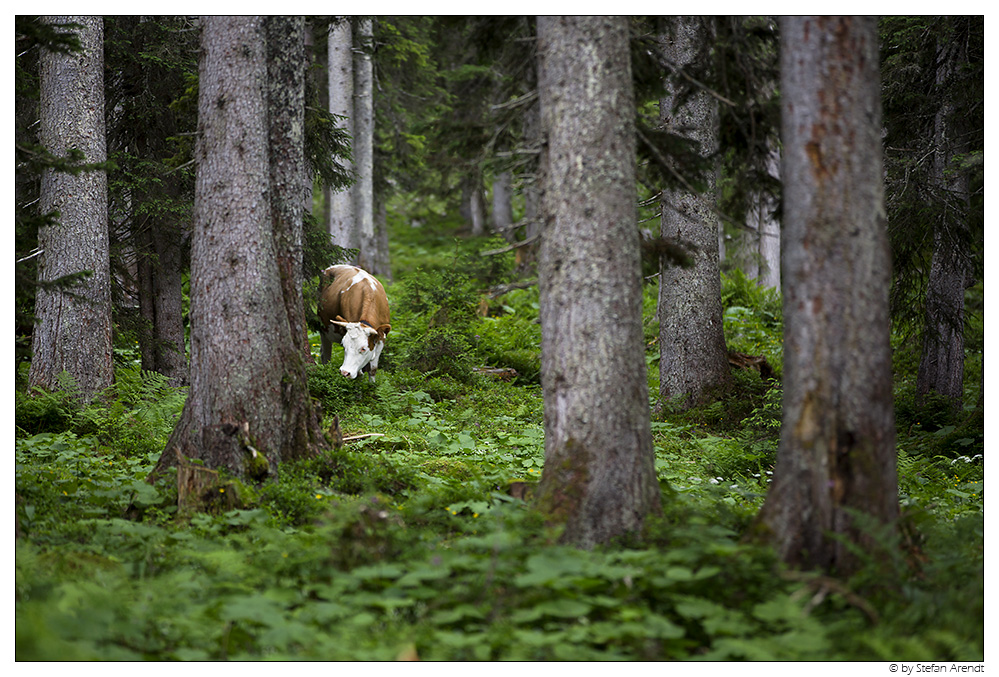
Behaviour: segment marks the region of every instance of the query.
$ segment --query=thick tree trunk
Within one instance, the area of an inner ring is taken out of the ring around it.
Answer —
[[[967,278],[964,256],[960,246],[955,240],[955,233],[941,225],[934,234],[934,246],[926,295],[926,323],[923,330],[923,344],[917,379],[917,397],[921,404],[931,392],[948,398],[954,413],[959,412],[963,404],[964,346],[964,296]]]
[[[775,545],[781,558],[793,565],[851,573],[858,564],[850,545],[874,550],[883,534],[876,525],[893,525],[898,518],[898,504],[888,308],[890,257],[886,231],[883,191],[877,21],[874,17],[795,17],[781,20],[782,139],[784,150],[784,384],[783,425],[774,481],[758,519],[764,535]]]
[[[921,403],[932,392],[948,398],[954,413],[960,412],[963,402],[965,289],[971,284],[970,237],[968,222],[968,174],[952,167],[953,158],[967,154],[967,144],[951,104],[945,102],[937,113],[934,123],[936,144],[933,171],[937,191],[945,205],[934,228],[934,244],[926,297],[926,320],[923,332],[923,346],[917,378],[917,396]],[[963,51],[965,42],[958,40],[950,40],[938,48],[936,84],[942,89],[967,59]]]
[[[719,222],[710,206],[715,201],[715,182],[713,173],[706,177],[710,187],[701,195],[678,191],[663,190],[661,233],[662,237],[691,243],[694,247],[692,268],[682,268],[664,261],[661,266],[658,313],[660,320],[660,398],[663,403],[673,401],[684,407],[699,405],[729,383],[730,376],[723,330],[720,288],[719,250]],[[661,120],[668,131],[692,137],[699,141],[702,153],[708,157],[718,150],[718,121],[716,104],[707,92],[699,92],[675,111],[675,96],[665,97],[660,104]],[[682,67],[690,62],[700,41],[708,39],[700,17],[675,17],[675,30],[673,36],[663,36],[663,47],[671,61]]]
[[[642,528],[646,516],[660,509],[660,491],[654,469],[641,321],[641,289],[639,239],[636,217],[635,140],[627,20],[622,18],[538,17],[539,87],[548,157],[543,199],[544,227],[539,268],[546,445],[545,467],[537,495],[538,505],[556,522],[565,524],[563,540],[586,548]]]
[[[38,278],[43,284],[80,271],[92,271],[88,279],[68,290],[41,286],[37,291],[29,386],[60,389],[59,375],[65,371],[75,379],[81,398],[87,400],[112,384],[113,378],[107,178],[103,170],[74,174],[47,169],[42,175],[40,208],[43,213],[58,212],[57,222],[39,229],[38,244],[42,253],[38,266]],[[83,152],[85,162],[98,163],[106,161],[103,72],[103,23],[100,17],[66,16],[46,19],[52,23],[78,23],[82,51],[70,54],[55,54],[43,50],[40,62],[40,142],[54,155],[65,156],[72,148]]]
[[[203,17],[202,54],[199,69],[199,136],[191,274],[191,389],[180,419],[152,476],[177,463],[176,449],[189,458],[201,459],[208,468],[223,469],[239,477],[254,473],[253,449],[267,457],[272,474],[279,462],[312,454],[324,443],[313,433],[319,429],[304,382],[303,355],[291,330],[282,287],[270,197],[267,66],[264,20],[259,17]]]
[[[328,73],[329,107],[330,112],[346,118],[338,123],[353,139],[354,131],[354,85],[353,36],[350,18],[345,16],[342,21],[330,31],[328,42]],[[355,249],[359,246],[354,209],[353,187],[337,189],[328,188],[326,194],[328,218],[328,230],[335,244],[346,249]],[[344,159],[343,164],[348,170],[352,170],[352,163]]]
[[[300,347],[303,357],[310,355],[302,294],[303,220],[306,199],[307,173],[304,150],[305,88],[305,17],[272,16],[266,19],[269,112],[270,176],[272,215],[283,294],[291,335]]]

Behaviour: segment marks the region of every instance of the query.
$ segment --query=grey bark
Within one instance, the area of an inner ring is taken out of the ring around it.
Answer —
[[[517,267],[522,271],[531,270],[536,264],[539,245],[538,239],[541,231],[540,200],[541,190],[539,178],[544,170],[545,154],[541,152],[536,161],[528,164],[528,168],[521,180],[524,205],[523,223],[525,223],[523,239],[529,243],[517,249]],[[534,99],[524,112],[524,142],[528,149],[542,149],[541,106],[539,99]],[[527,75],[529,84],[536,85],[536,72],[532,68]]]
[[[695,247],[692,268],[681,268],[664,261],[661,265],[658,309],[660,357],[660,402],[674,402],[684,407],[700,404],[729,383],[730,376],[723,330],[720,288],[719,250],[719,221],[712,208],[715,198],[715,178],[712,172],[707,178],[709,186],[702,196],[683,191],[663,190],[661,232],[662,237],[688,242]],[[697,140],[705,157],[714,154],[718,145],[718,120],[717,105],[709,94],[702,91],[678,108],[674,93],[664,97],[660,103],[660,117],[665,129]],[[670,60],[681,68],[691,61],[699,44],[709,37],[700,17],[674,17],[674,33],[662,36],[662,47]]]
[[[748,279],[758,279],[760,272],[760,258],[759,254],[760,242],[759,205],[752,205],[747,211],[745,226],[739,233],[739,249],[736,263]]]
[[[510,171],[504,171],[494,176],[492,187],[492,209],[493,227],[496,232],[502,235],[508,242],[514,242],[516,237],[512,227],[513,220],[512,211],[512,177]]]
[[[955,170],[952,166],[952,159],[967,153],[968,147],[953,105],[945,100],[934,118],[935,147],[933,173],[937,191],[946,204],[934,227],[934,244],[926,295],[926,316],[921,357],[917,378],[917,397],[922,403],[932,391],[949,399],[953,413],[959,412],[963,403],[965,289],[973,283],[969,254],[970,232],[968,220],[968,172]],[[967,59],[962,40],[950,40],[938,47],[936,80],[941,89]]]
[[[469,225],[473,236],[483,235],[486,229],[485,224],[486,220],[481,178],[478,174],[466,176],[461,183],[462,192],[460,214]]]
[[[873,550],[884,533],[864,528],[853,516],[862,512],[873,525],[894,525],[898,515],[898,502],[888,305],[890,258],[884,210],[877,21],[875,17],[795,17],[781,19],[781,71],[784,198],[784,383],[783,424],[774,481],[759,516],[759,525],[785,562],[850,574],[859,563],[849,544]]]
[[[780,253],[781,245],[781,234],[780,223],[774,213],[777,206],[776,201],[772,196],[761,196],[761,209],[759,225],[760,238],[759,249],[760,270],[758,281],[761,286],[780,290],[781,286]],[[771,149],[767,162],[768,173],[775,178],[780,179],[780,151],[775,147]]]
[[[543,199],[544,228],[540,251],[539,278],[542,332],[542,377],[545,413],[545,463],[537,503],[555,522],[565,524],[562,540],[587,548],[641,528],[649,514],[660,510],[660,492],[654,469],[641,317],[641,275],[636,208],[634,111],[626,18],[538,17],[539,83],[547,157]]]
[[[186,235],[178,224],[168,219],[151,218],[147,229],[137,236],[142,252],[139,256],[138,265],[140,312],[146,324],[145,330],[139,334],[143,369],[160,373],[169,378],[173,386],[187,385],[188,379],[188,368],[183,319],[183,243]]]
[[[484,235],[486,231],[486,221],[485,208],[482,189],[480,183],[476,182],[477,184],[470,194],[470,207],[472,219],[472,234],[476,236]]]
[[[357,181],[353,188],[354,200],[354,211],[360,251],[357,264],[372,273],[379,274],[378,265],[378,242],[374,220],[374,173],[373,155],[374,133],[373,89],[373,70],[371,56],[372,20],[361,20],[357,33],[359,46],[354,53],[354,161],[357,174]]]
[[[330,112],[346,118],[338,123],[353,139],[354,131],[354,78],[353,55],[353,34],[350,18],[346,17],[330,31],[328,39],[328,73],[329,107]],[[328,188],[326,194],[328,218],[328,230],[335,244],[347,249],[356,249],[359,245],[354,209],[353,186],[339,189]],[[352,162],[343,160],[346,170],[352,170]]]
[[[376,198],[377,206],[375,210],[375,231],[378,244],[377,252],[378,256],[377,263],[375,267],[379,274],[389,281],[393,280],[392,279],[391,263],[389,253],[389,246],[387,216],[387,205],[383,195]]]
[[[777,201],[775,197],[760,191],[751,191],[750,196],[750,206],[746,218],[747,231],[744,231],[743,270],[748,278],[757,280],[758,284],[763,287],[780,288],[780,225],[775,216]],[[766,160],[767,171],[774,178],[780,179],[780,154],[774,142]]]
[[[105,171],[86,171],[75,175],[50,169],[42,173],[40,207],[42,213],[59,212],[58,222],[39,229],[38,281],[47,282],[81,271],[93,271],[88,278],[70,290],[40,287],[37,291],[29,383],[32,388],[60,389],[59,375],[65,371],[75,379],[81,398],[86,401],[112,384],[113,378],[107,179]],[[97,163],[106,161],[103,73],[103,23],[101,17],[65,16],[45,19],[52,23],[78,22],[82,50],[71,54],[42,53],[40,60],[40,137],[42,145],[55,155],[64,156],[73,148],[82,151],[86,163]]]
[[[271,202],[278,261],[286,310],[292,337],[300,346],[303,356],[311,355],[302,299],[303,275],[303,228],[304,206],[312,185],[308,182],[304,150],[305,88],[305,17],[271,16],[266,19],[267,56]]]
[[[177,463],[176,451],[241,477],[251,471],[250,446],[267,457],[272,474],[280,461],[310,455],[323,443],[312,434],[319,429],[304,382],[302,354],[292,335],[281,282],[271,200],[265,19],[258,17],[203,17],[199,85],[199,130],[191,270],[191,388],[181,417],[152,476]]]

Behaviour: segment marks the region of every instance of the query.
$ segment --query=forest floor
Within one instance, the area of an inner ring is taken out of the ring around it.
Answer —
[[[899,486],[904,521],[896,534],[878,534],[883,550],[861,554],[866,565],[849,580],[783,569],[767,549],[742,541],[772,478],[780,428],[780,300],[734,272],[724,277],[725,328],[730,350],[766,358],[779,378],[767,382],[754,369],[734,369],[734,389],[714,404],[683,413],[659,401],[654,282],[645,288],[645,324],[652,428],[664,509],[643,535],[588,552],[562,546],[529,501],[544,461],[543,399],[540,387],[536,286],[489,293],[510,280],[511,261],[479,255],[492,244],[399,232],[393,253],[394,281],[385,280],[393,307],[393,328],[375,384],[342,379],[334,364],[309,367],[310,390],[347,437],[372,434],[309,461],[282,465],[279,480],[224,486],[214,505],[198,512],[178,511],[176,482],[145,483],[183,406],[185,391],[135,367],[135,352],[120,346],[116,386],[105,401],[81,409],[62,393],[27,394],[18,380],[15,413],[15,604],[17,660],[139,660],[310,659],[331,660],[759,660],[984,661],[984,433],[980,411],[949,421],[941,410],[912,405],[913,358],[901,340],[896,352]],[[972,377],[967,400],[975,403],[978,384]]]

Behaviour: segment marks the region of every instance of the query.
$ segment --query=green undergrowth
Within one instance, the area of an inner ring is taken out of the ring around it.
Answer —
[[[775,466],[781,418],[780,380],[764,381],[756,371],[739,370],[723,399],[687,412],[664,410],[651,423],[664,509],[641,535],[588,552],[564,547],[529,501],[544,464],[543,398],[538,378],[540,343],[537,288],[527,287],[492,296],[495,271],[477,272],[443,240],[431,267],[414,265],[387,288],[393,305],[393,327],[375,383],[339,376],[338,361],[308,366],[309,388],[330,427],[335,416],[347,441],[343,448],[281,466],[278,477],[241,487],[239,507],[179,514],[173,476],[146,483],[181,410],[186,392],[134,367],[119,368],[115,388],[85,407],[67,394],[17,391],[15,398],[15,586],[16,656],[19,660],[242,660],[265,659],[378,660],[981,660],[983,656],[984,478],[980,429],[960,417],[917,426],[904,378],[899,385],[899,484],[904,518],[898,534],[880,537],[891,557],[868,555],[863,569],[848,582],[782,569],[770,551],[741,540],[764,500]],[[727,295],[726,335],[741,353],[765,355],[779,373],[779,304],[741,279],[724,283]],[[651,409],[658,389],[654,284],[645,299]],[[434,287],[433,275],[450,266],[447,289]],[[440,340],[420,346],[421,333],[436,330]],[[499,378],[478,368],[516,369]]]
[[[65,467],[65,473],[42,478],[19,467],[19,535],[15,551],[16,647],[18,659],[183,660],[264,659],[385,660],[417,657],[426,660],[730,660],[928,660],[981,658],[981,643],[974,640],[975,593],[982,593],[982,561],[953,555],[980,535],[981,523],[969,518],[922,530],[926,564],[916,577],[905,560],[870,563],[857,584],[880,590],[891,580],[890,592],[881,592],[876,621],[850,587],[829,585],[819,577],[785,577],[770,551],[740,543],[738,523],[721,492],[666,492],[664,517],[652,520],[644,538],[586,552],[563,546],[526,502],[510,497],[498,483],[504,469],[483,470],[464,439],[425,455],[445,463],[388,461],[391,455],[354,452],[327,455],[286,469],[281,481],[261,486],[258,503],[219,514],[171,515],[169,490],[161,485],[137,490],[154,459],[113,472],[91,457],[93,440],[68,435],[24,439],[18,446],[19,463]],[[933,621],[943,601],[972,603],[948,611],[946,627]],[[959,599],[943,578],[965,580]],[[507,444],[530,446],[536,440],[513,438]],[[55,529],[53,522],[73,523],[72,529]],[[150,508],[136,519],[135,504]],[[298,500],[309,508],[286,509]]]

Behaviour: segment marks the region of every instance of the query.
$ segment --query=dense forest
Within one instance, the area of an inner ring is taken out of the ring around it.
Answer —
[[[984,17],[64,16],[17,16],[15,24],[15,659],[20,660],[629,660],[884,661],[903,668],[984,668]]]

